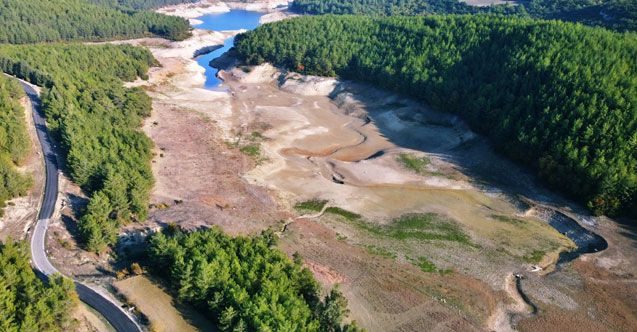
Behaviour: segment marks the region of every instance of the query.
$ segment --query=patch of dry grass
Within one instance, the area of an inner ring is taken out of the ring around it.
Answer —
[[[171,296],[150,280],[143,276],[136,276],[124,280],[115,282],[114,285],[118,291],[122,294],[143,313],[147,316],[150,322],[150,326],[156,331],[178,331],[182,332],[195,331],[215,331],[214,324],[190,308],[182,305],[176,306]]]

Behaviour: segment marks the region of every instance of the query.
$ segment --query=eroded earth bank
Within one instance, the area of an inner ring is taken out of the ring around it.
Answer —
[[[153,100],[153,112],[143,129],[156,145],[153,172],[156,179],[149,222],[129,226],[122,236],[134,243],[140,232],[175,223],[187,229],[217,225],[230,234],[250,234],[272,227],[279,231],[281,247],[290,255],[298,252],[326,289],[338,284],[349,301],[350,317],[370,331],[557,329],[572,330],[629,330],[637,325],[636,233],[612,220],[588,216],[585,211],[539,185],[527,172],[495,154],[484,140],[453,115],[437,112],[404,97],[354,83],[284,72],[268,65],[253,67],[243,66],[227,54],[216,64],[224,68],[218,75],[225,81],[219,90],[204,89],[204,70],[192,57],[201,49],[220,44],[240,31],[213,32],[195,29],[193,37],[180,43],[151,38],[127,42],[148,47],[162,66],[150,69],[149,80],[129,83],[143,86]],[[110,282],[115,278],[100,272],[108,262],[75,249],[66,226],[62,222],[49,233],[54,259],[63,262],[75,255],[75,264],[57,264],[67,273]],[[549,225],[557,219],[570,219],[605,237],[609,248],[556,266],[560,253],[576,247],[570,238]],[[179,7],[165,11],[176,15],[203,10],[190,8],[182,12]],[[82,199],[71,188],[64,203]],[[262,19],[283,18],[287,14],[277,12]],[[71,207],[62,212],[72,216]]]

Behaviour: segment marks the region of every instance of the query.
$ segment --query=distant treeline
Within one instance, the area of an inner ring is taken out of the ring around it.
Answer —
[[[23,90],[17,81],[8,78],[4,75],[0,74],[0,216],[4,215],[2,214],[7,200],[20,196],[25,195],[27,190],[32,186],[32,178],[28,175],[24,175],[17,171],[16,166],[22,162],[30,150],[30,141],[26,127],[25,111],[19,101],[24,94]]]
[[[146,218],[149,193],[153,183],[150,165],[152,141],[139,130],[142,119],[151,113],[151,101],[141,88],[124,88],[123,82],[146,76],[148,67],[156,62],[147,49],[123,45],[41,44],[35,45],[0,46],[0,69],[44,87],[42,99],[49,129],[60,142],[70,177],[90,196],[90,202],[79,223],[80,232],[88,250],[98,251],[115,242],[119,226],[123,223]]]
[[[264,25],[236,38],[236,49],[248,63],[257,64],[266,61],[305,73],[357,79],[413,96],[439,109],[459,114],[477,131],[491,138],[497,148],[510,157],[536,170],[539,177],[552,186],[584,202],[595,212],[601,214],[637,213],[637,60],[637,35],[632,33],[621,34],[602,29],[561,22],[477,15],[447,16],[377,17],[324,15],[298,18]]]
[[[230,237],[215,228],[190,233],[173,230],[173,234],[157,233],[149,238],[148,259],[152,271],[166,280],[170,288],[180,300],[191,304],[216,323],[220,331],[311,331],[352,332],[359,331],[355,323],[347,324],[343,322],[347,315],[347,300],[335,288],[321,300],[320,287],[309,270],[302,266],[301,258],[296,256],[293,262],[286,254],[275,248],[276,236],[271,232],[264,232],[261,236],[247,237]]]
[[[30,264],[29,247],[25,242],[16,243],[10,240],[4,244],[0,243],[0,331],[68,331],[72,328],[71,319],[72,312],[78,301],[73,282],[60,276],[52,276],[47,283],[37,278]]]
[[[485,13],[513,15],[530,18],[557,19],[595,26],[600,26],[619,31],[637,31],[637,1],[631,0],[531,0],[511,1],[505,4],[482,7],[472,6],[460,0],[295,0],[291,6],[292,10],[302,13],[311,14],[341,14],[374,15],[414,15],[437,14],[474,14]]]
[[[166,6],[179,4],[184,3],[192,3],[200,1],[198,0],[87,0],[93,3],[109,6],[115,8],[125,8],[138,10],[149,9],[154,9]]]
[[[71,40],[96,41],[103,40],[142,37],[152,35],[178,40],[188,37],[190,33],[190,27],[188,22],[182,18],[158,14],[150,11],[136,11],[94,4],[84,0],[5,0],[0,2],[0,21],[2,25],[0,32],[0,43],[8,43],[17,44]]]
[[[110,6],[114,8],[131,9],[137,10],[150,9],[157,9],[157,8],[185,3],[193,3],[201,1],[199,0],[86,0],[93,3]],[[252,2],[256,2],[259,0],[232,0],[238,2],[244,2],[248,3]]]

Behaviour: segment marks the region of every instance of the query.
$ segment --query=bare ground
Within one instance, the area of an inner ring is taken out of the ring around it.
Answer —
[[[165,332],[178,331],[182,332],[201,331],[215,331],[214,324],[201,315],[194,311],[192,308],[174,303],[172,297],[152,281],[143,276],[135,276],[113,283],[118,292],[124,295],[128,301],[141,311],[148,317],[152,331],[161,332]]]
[[[442,276],[437,274],[426,274],[411,265],[372,255],[360,247],[338,239],[334,231],[325,226],[313,221],[302,219],[289,226],[288,230],[282,240],[282,248],[290,254],[298,251],[326,290],[338,283],[349,301],[350,316],[367,329],[373,331],[436,331],[444,330],[467,331],[484,329],[482,322],[486,320],[498,301],[503,299],[503,294],[493,292],[489,286],[474,278],[460,274]]]

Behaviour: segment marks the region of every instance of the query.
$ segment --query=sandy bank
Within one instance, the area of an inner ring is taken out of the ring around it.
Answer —
[[[285,0],[270,0],[255,2],[239,2],[207,0],[203,0],[198,2],[174,5],[161,8],[156,11],[168,15],[183,17],[187,19],[193,19],[208,14],[223,13],[235,9],[253,11],[270,12],[274,11],[277,7],[286,6],[288,5],[289,1]]]

